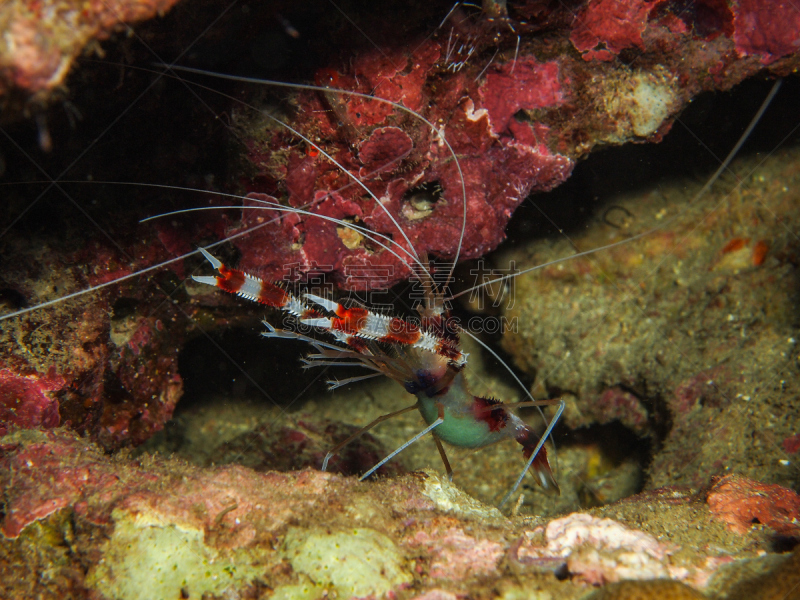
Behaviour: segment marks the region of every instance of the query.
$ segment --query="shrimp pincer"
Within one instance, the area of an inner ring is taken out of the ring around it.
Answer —
[[[333,342],[322,341],[298,330],[280,329],[265,322],[267,329],[262,335],[269,338],[297,339],[308,343],[317,351],[304,358],[305,367],[361,365],[373,373],[329,383],[331,389],[347,383],[384,375],[396,381],[417,398],[416,404],[378,418],[329,451],[321,466],[325,471],[332,456],[347,444],[379,423],[416,408],[428,426],[361,476],[363,480],[412,443],[431,431],[449,478],[452,471],[442,443],[461,448],[478,449],[506,439],[513,439],[522,445],[527,464],[503,502],[518,488],[525,473],[532,466],[542,487],[559,491],[543,445],[563,411],[563,400],[544,400],[515,403],[514,407],[560,405],[542,437],[498,399],[477,396],[470,392],[464,374],[468,356],[460,347],[460,329],[442,305],[442,293],[433,291],[432,281],[426,282],[426,306],[420,309],[421,316],[419,325],[404,319],[376,313],[360,306],[346,307],[335,301],[308,293],[297,296],[280,286],[226,266],[205,250],[200,251],[220,274],[215,276],[194,276],[195,280],[288,313],[299,326],[325,332]]]

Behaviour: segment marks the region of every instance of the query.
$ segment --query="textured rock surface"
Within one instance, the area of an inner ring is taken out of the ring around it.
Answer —
[[[729,524],[732,531],[743,532],[747,530],[755,523],[765,524],[779,533],[790,537],[795,536],[800,532],[800,495],[779,485],[767,485],[736,475],[726,477],[715,483],[708,496],[708,503],[712,513]]]
[[[692,184],[685,192],[655,192],[616,199],[606,221],[596,220],[583,234],[571,236],[570,242],[580,249],[597,247],[655,227],[655,231],[639,240],[595,255],[553,265],[516,280],[516,303],[506,316],[518,319],[519,334],[504,336],[504,347],[514,355],[518,365],[536,377],[535,395],[559,394],[566,398],[565,424],[571,429],[618,421],[638,435],[656,440],[659,446],[649,469],[648,485],[656,487],[677,483],[702,487],[710,484],[710,477],[734,472],[793,488],[799,479],[791,444],[800,422],[795,401],[800,387],[797,371],[796,289],[798,284],[796,231],[800,225],[796,196],[800,193],[796,150],[775,155],[753,176],[758,163],[743,161],[735,168],[740,184],[720,183],[718,191],[690,205],[686,202],[700,187]],[[570,245],[562,240],[531,245],[503,256],[501,265],[514,258],[518,264],[541,263],[570,254]]]
[[[393,43],[381,52],[354,41],[347,22],[310,6],[290,14],[303,34],[294,39],[278,4],[251,12],[223,12],[227,5],[206,4],[193,19],[177,6],[164,21],[162,31],[151,25],[107,51],[116,53],[107,64],[86,63],[75,76],[72,102],[38,115],[38,128],[9,131],[20,152],[10,146],[0,158],[0,174],[13,183],[2,228],[3,272],[0,293],[6,313],[111,281],[269,219],[250,205],[244,211],[214,212],[139,225],[139,219],[171,209],[199,207],[200,194],[176,190],[37,183],[45,173],[84,181],[153,181],[198,189],[266,193],[291,206],[312,203],[311,211],[350,220],[407,245],[376,203],[314,148],[228,100],[213,99],[175,101],[169,84],[148,72],[120,69],[119,63],[153,63],[152,47],[190,62],[212,54],[215,67],[238,64],[237,57],[280,59],[270,45],[301,39],[307,56],[318,58],[306,73],[318,83],[387,98],[424,113],[433,128],[371,99],[308,91],[284,97],[278,114],[363,180],[398,221],[417,249],[447,260],[457,249],[463,209],[456,170],[438,135],[442,130],[456,151],[466,176],[467,228],[461,256],[478,256],[500,244],[508,219],[529,192],[548,190],[567,178],[575,161],[599,145],[661,140],[683,105],[703,90],[726,89],[766,67],[774,74],[789,73],[796,65],[789,8],[781,3],[706,3],[703,11],[684,11],[670,3],[631,2],[616,26],[618,3],[607,0],[544,8],[538,2],[520,3],[512,16],[520,42],[507,26],[458,8],[439,30],[432,27],[448,12],[427,4],[410,11],[406,3],[358,16],[365,29]],[[5,322],[0,335],[0,366],[7,397],[2,403],[3,427],[66,424],[111,448],[142,443],[169,419],[182,391],[177,354],[189,338],[229,325],[256,322],[247,308],[179,283],[195,265],[179,261],[155,274],[151,284],[138,277],[85,297]],[[384,286],[408,276],[409,268],[360,234],[308,216],[288,215],[237,241],[239,265],[274,277],[329,274],[326,283],[357,289]],[[6,2],[4,18],[45,32],[70,20],[103,22],[100,29],[77,27],[70,35],[105,35],[126,13],[126,5],[91,6],[79,16],[70,4]],[[611,382],[592,393],[605,394],[607,410],[639,433],[647,428],[647,413],[630,391]],[[57,33],[30,41],[48,46],[65,72],[80,43]],[[220,114],[228,115],[243,161],[222,155]],[[14,43],[4,47],[7,62],[40,56]],[[683,404],[691,405],[700,369],[685,375]],[[768,239],[749,240],[750,253],[772,247]],[[140,14],[167,6],[138,3]],[[14,68],[4,71],[9,82],[26,71]],[[73,127],[65,116],[89,115]],[[325,59],[335,47],[346,60]],[[584,39],[586,30],[597,32],[597,41]],[[219,196],[215,204],[240,201]],[[47,71],[45,90],[56,73]]]
[[[95,295],[91,304],[63,303],[46,313],[38,313],[24,319],[5,322],[0,333],[0,432],[12,427],[56,426],[64,423],[81,432],[91,432],[95,438],[109,448],[141,443],[162,427],[170,417],[183,389],[177,363],[178,351],[186,338],[178,332],[170,332],[165,324],[176,315],[170,307],[154,317],[147,307],[157,307],[164,299],[153,295],[151,290],[129,289],[123,300],[103,290]],[[8,248],[6,277],[15,281],[15,289],[26,295],[40,289],[45,296],[52,296],[55,290],[70,292],[90,282],[99,283],[131,273],[98,248],[94,249],[103,262],[90,266],[85,265],[87,250],[59,257],[50,254],[46,271],[22,256],[34,250],[27,243],[20,242]]]
[[[23,431],[0,438],[0,485],[6,500],[0,542],[0,583],[4,597],[62,598],[66,596],[104,598],[199,597],[205,593],[253,598],[308,598],[335,593],[340,597],[442,598],[502,589],[509,598],[532,592],[552,597],[581,598],[597,586],[627,578],[668,577],[702,590],[722,563],[731,573],[736,559],[750,557],[769,540],[754,532],[709,536],[716,526],[703,500],[683,498],[679,504],[695,504],[697,520],[668,534],[659,533],[654,511],[668,513],[678,504],[658,501],[654,496],[629,499],[624,505],[611,506],[606,516],[575,513],[548,523],[502,516],[496,509],[481,505],[429,471],[370,484],[309,470],[285,473],[258,473],[238,466],[198,469],[178,460],[109,458],[93,445],[61,429]],[[612,598],[619,597],[621,586],[608,588]],[[689,530],[708,529],[700,538]]]

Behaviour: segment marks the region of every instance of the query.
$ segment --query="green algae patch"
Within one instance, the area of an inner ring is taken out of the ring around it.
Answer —
[[[293,528],[287,533],[284,543],[284,554],[296,572],[306,574],[318,585],[333,587],[340,597],[382,595],[403,584],[410,583],[413,578],[406,568],[404,559],[393,541],[387,536],[372,529],[358,528],[323,533],[302,529]]]
[[[156,515],[141,513],[135,515],[122,511],[114,511],[115,530],[102,549],[103,556],[87,575],[87,585],[110,599],[139,600],[173,600],[188,592],[190,598],[198,597],[207,592],[219,595],[230,586],[241,587],[262,573],[263,569],[256,566],[256,557],[246,550],[223,552],[204,544],[204,532],[194,527],[165,522]]]

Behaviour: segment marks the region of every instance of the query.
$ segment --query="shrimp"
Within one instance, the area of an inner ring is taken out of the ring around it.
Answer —
[[[426,303],[420,307],[421,326],[399,318],[375,313],[361,307],[346,307],[335,301],[308,293],[299,298],[271,283],[226,266],[203,249],[203,254],[220,276],[193,276],[196,281],[287,312],[300,324],[328,332],[337,344],[326,343],[296,331],[275,328],[265,321],[268,331],[263,334],[267,338],[302,340],[312,345],[316,351],[305,359],[306,366],[352,366],[353,361],[396,381],[418,399],[414,405],[380,417],[327,453],[322,465],[324,472],[332,455],[356,437],[386,419],[414,408],[419,410],[428,426],[406,443],[362,475],[363,480],[408,445],[431,431],[449,477],[453,474],[442,442],[458,447],[479,448],[510,438],[521,444],[528,463],[504,502],[515,492],[528,468],[532,465],[543,487],[559,491],[543,445],[564,409],[564,401],[548,400],[518,403],[517,407],[559,404],[559,410],[540,439],[528,425],[496,399],[475,396],[469,390],[462,372],[468,359],[459,346],[459,331],[447,312],[442,310],[443,292],[434,291],[434,282],[425,270],[422,275],[426,289]],[[338,387],[341,382],[332,382],[332,389]]]

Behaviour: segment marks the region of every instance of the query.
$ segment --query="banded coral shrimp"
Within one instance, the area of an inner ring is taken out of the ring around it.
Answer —
[[[146,347],[148,354],[156,345],[151,340],[158,335],[150,331],[152,337],[148,339],[142,328],[132,329],[130,315],[141,315],[142,309],[149,317],[151,309],[157,308],[162,299],[154,293],[143,301],[134,294],[123,294],[107,300],[107,306],[113,305],[116,319],[111,326],[112,332],[116,339],[133,352]],[[135,388],[138,371],[134,369],[121,375],[116,373],[107,380],[100,381],[88,379],[79,383],[80,390],[69,390],[62,406],[68,406],[67,416],[61,415],[65,421],[68,416],[71,420],[78,421],[93,410],[91,403],[77,391],[85,392],[101,386],[113,391],[117,400],[117,407],[126,407],[132,400],[125,394],[128,386]],[[84,320],[85,330],[77,332],[84,338],[81,344],[74,346],[66,354],[71,360],[76,359],[89,363],[93,360],[117,360],[103,353],[103,349],[93,342],[100,335],[93,327],[92,319],[88,316]],[[131,427],[130,438],[137,442],[151,433],[147,428],[158,416],[148,415],[146,410],[142,411],[140,407],[135,407],[136,415],[127,421],[125,427]],[[103,430],[108,436],[107,442],[112,448],[121,437],[127,439],[128,431],[115,430],[118,425],[112,418],[110,422],[103,421],[107,416],[118,415],[125,410],[116,411],[110,410],[95,417],[103,423]],[[18,336],[22,348],[29,348],[21,351],[33,354],[37,351],[31,341],[45,344],[39,330],[31,327]],[[165,363],[160,372],[169,375],[170,361],[174,361],[177,346],[181,345],[181,340],[174,336],[174,331],[170,330],[173,339],[163,342],[169,351],[161,353]],[[208,236],[208,231],[214,228],[219,229],[225,226],[212,221],[198,224],[198,229],[193,233],[194,241]],[[171,389],[158,404],[165,406],[176,401],[175,383],[173,379]],[[158,321],[163,328],[168,319],[181,319],[181,315],[177,313],[167,313],[169,318],[152,320],[152,329],[159,331]],[[164,239],[185,239],[186,236],[176,235],[168,228],[159,232]],[[141,241],[130,245],[143,253],[153,250]],[[107,271],[101,263],[95,276],[101,279],[108,275]],[[153,393],[159,392],[167,387],[163,381],[153,385]],[[163,207],[151,210],[148,215],[139,213],[140,217],[163,212]],[[176,228],[186,226],[182,223],[177,223]],[[59,384],[55,381],[50,384],[56,386]],[[78,398],[82,398],[84,402],[78,402]],[[228,317],[232,320],[239,317]],[[145,405],[145,409],[152,408]],[[126,269],[121,266],[120,270]]]

